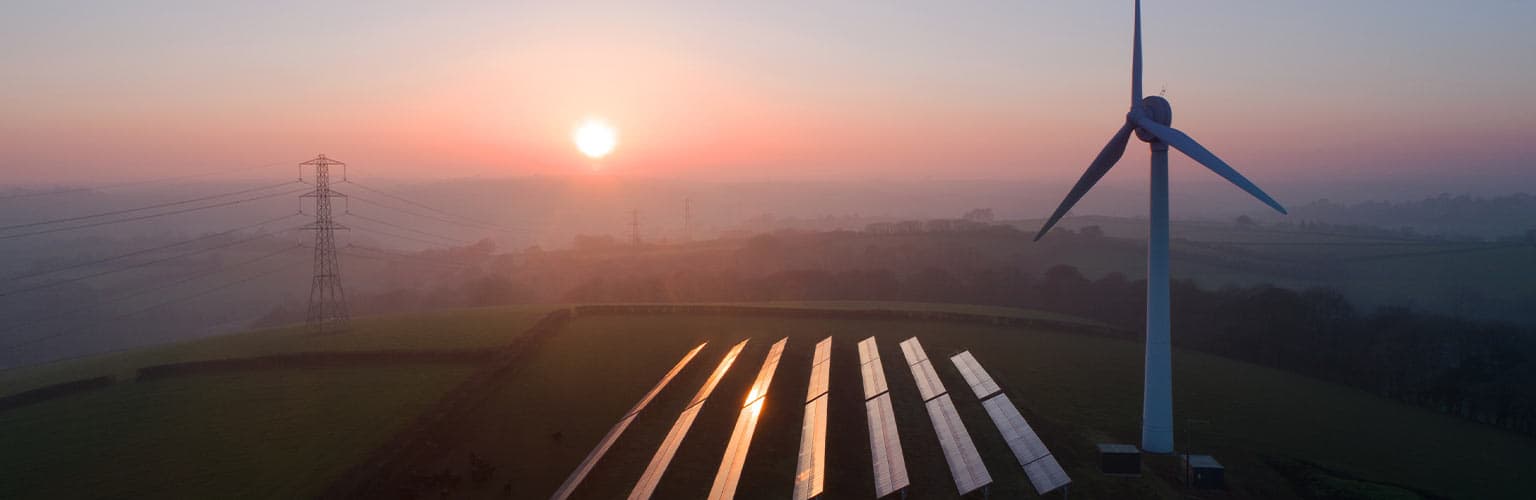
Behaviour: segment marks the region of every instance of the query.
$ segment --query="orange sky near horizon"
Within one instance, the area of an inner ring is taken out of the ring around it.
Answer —
[[[599,169],[610,174],[713,179],[863,178],[1075,178],[1121,121],[1127,104],[1129,5],[1021,5],[1006,3],[957,6],[787,5],[730,7],[707,3],[646,10],[627,3],[475,5],[453,12],[387,5],[360,17],[347,6],[201,6],[157,11],[110,4],[87,14],[41,2],[0,21],[1,70],[12,77],[0,99],[0,183],[109,181],[204,171],[225,166],[303,161],[321,151],[381,177],[418,178],[559,174]],[[1532,158],[1536,70],[1507,63],[1508,53],[1536,43],[1505,11],[1464,12],[1429,2],[1404,3],[1398,28],[1353,25],[1378,9],[1352,6],[1334,8],[1337,19],[1297,17],[1295,5],[1229,6],[1173,2],[1147,11],[1149,94],[1167,86],[1175,123],[1256,180],[1313,176],[1442,175],[1451,161],[1485,175],[1511,175]],[[620,148],[595,164],[571,146],[572,127],[596,115],[619,129]],[[1469,41],[1459,27],[1425,23],[1453,14],[1485,35]],[[299,14],[333,31],[291,22]]]

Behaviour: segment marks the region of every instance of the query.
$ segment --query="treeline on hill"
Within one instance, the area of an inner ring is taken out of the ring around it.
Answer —
[[[1305,375],[1357,387],[1389,398],[1527,434],[1536,434],[1536,332],[1502,323],[1469,320],[1393,307],[1361,312],[1336,291],[1320,288],[1297,291],[1267,285],[1203,289],[1188,281],[1176,281],[1172,290],[1174,341],[1178,346],[1292,371]],[[890,300],[999,305],[1055,311],[1094,319],[1130,330],[1143,328],[1145,283],[1114,272],[1092,281],[1074,267],[1060,264],[1037,276],[1014,267],[978,268],[958,273],[935,267],[900,274],[884,268],[840,271],[786,270],[748,277],[732,271],[676,270],[666,273],[595,278],[570,290],[563,299],[569,302],[670,302],[797,300]]]

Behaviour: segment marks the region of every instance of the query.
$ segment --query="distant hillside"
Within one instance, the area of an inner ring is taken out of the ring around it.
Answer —
[[[1506,196],[1484,197],[1445,194],[1416,201],[1391,202],[1387,201],[1371,201],[1352,203],[1338,203],[1326,199],[1299,206],[1290,207],[1291,215],[1282,217],[1266,213],[1254,215],[1256,219],[1278,223],[1320,222],[1335,225],[1377,226],[1392,229],[1410,228],[1415,232],[1428,235],[1465,236],[1495,238],[1518,235],[1523,236],[1536,229],[1536,197],[1525,192]]]

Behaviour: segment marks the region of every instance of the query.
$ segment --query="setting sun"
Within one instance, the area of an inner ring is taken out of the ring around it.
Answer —
[[[597,159],[604,157],[613,150],[617,142],[617,130],[602,119],[588,119],[579,124],[573,133],[573,140],[578,150],[590,158]]]

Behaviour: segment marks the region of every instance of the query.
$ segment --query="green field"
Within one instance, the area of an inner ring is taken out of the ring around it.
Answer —
[[[280,371],[211,375],[127,384],[0,413],[0,467],[6,478],[0,482],[0,498],[301,498],[317,494],[329,480],[388,439],[395,430],[436,400],[436,396],[467,375],[469,367],[434,365]]]
[[[120,379],[131,379],[138,368],[158,364],[216,359],[239,358],[298,352],[390,350],[446,350],[490,347],[503,344],[522,332],[556,306],[532,305],[469,309],[409,315],[372,317],[353,320],[352,330],[338,334],[310,335],[301,327],[283,327],[215,337],[155,347],[0,371],[0,396],[64,381],[112,374]]]
[[[770,343],[783,335],[791,338],[747,460],[741,490],[743,498],[777,498],[789,495],[798,443],[800,412],[812,344],[824,335],[835,336],[828,487],[832,498],[867,498],[872,490],[855,341],[871,334],[881,338],[883,358],[901,360],[896,341],[919,335],[934,358],[968,348],[995,375],[1075,480],[1072,493],[1077,498],[1182,497],[1172,459],[1148,459],[1149,474],[1132,480],[1097,475],[1094,443],[1138,441],[1141,346],[1132,342],[1049,332],[924,322],[704,316],[596,316],[577,319],[474,415],[454,424],[463,439],[458,448],[433,462],[420,464],[417,473],[465,467],[469,452],[485,457],[503,470],[495,484],[511,483],[535,498],[551,493],[599,438],[687,349],[706,339],[711,345],[645,410],[577,492],[582,499],[622,496],[636,479],[677,414],[730,344],[746,337],[754,340],[708,402],[657,492],[662,498],[690,498],[706,494],[740,402]],[[1455,498],[1518,498],[1536,485],[1530,466],[1536,440],[1453,419],[1349,389],[1266,368],[1195,353],[1179,352],[1176,361],[1176,404],[1182,441],[1216,456],[1228,467],[1230,498],[1303,498],[1333,491],[1418,498],[1415,491]],[[905,364],[887,362],[886,367],[914,485],[908,498],[951,498],[954,489]],[[995,499],[1034,496],[997,432],[950,363],[936,363],[997,482],[992,491]],[[489,498],[499,494],[499,487],[468,491]]]
[[[1138,441],[1141,347],[1137,342],[1039,330],[923,321],[685,315],[595,315],[576,318],[494,386],[491,397],[472,411],[449,420],[450,438],[399,477],[375,479],[391,493],[414,485],[408,477],[450,470],[466,475],[470,452],[498,467],[488,484],[462,484],[452,498],[500,498],[505,484],[520,498],[546,498],[617,419],[687,350],[706,340],[709,345],[638,418],[577,492],[579,498],[614,498],[626,494],[678,413],[733,342],[753,340],[714,392],[662,481],[656,498],[695,498],[707,491],[744,395],[773,340],[790,337],[745,465],[739,498],[787,498],[793,478],[811,348],[821,337],[834,336],[828,468],[828,498],[868,498],[872,487],[855,342],[870,335],[879,337],[913,486],[908,498],[952,498],[954,490],[931,427],[896,343],[912,335],[922,338],[994,478],[993,498],[1035,497],[986,414],[945,357],[969,348],[999,382],[1074,479],[1072,498],[1184,498],[1171,457],[1150,457],[1141,478],[1113,478],[1097,475],[1094,443]],[[1,498],[295,498],[315,495],[474,370],[474,365],[414,364],[257,371],[131,382],[0,413]],[[1536,486],[1531,467],[1536,441],[1288,373],[1183,350],[1175,355],[1179,446],[1214,455],[1228,467],[1229,491],[1195,496],[1226,498],[1519,498]],[[499,345],[520,334],[553,306],[464,310],[417,316],[360,320],[352,333],[314,338],[290,328],[253,332],[0,374],[0,387],[27,388],[43,381],[122,372],[147,364],[313,350],[448,349]],[[829,308],[912,308],[988,312],[964,306],[860,302],[825,304]],[[987,311],[1028,316],[1030,311]]]

